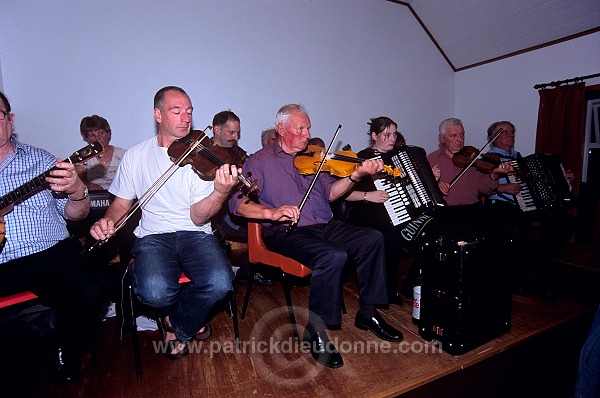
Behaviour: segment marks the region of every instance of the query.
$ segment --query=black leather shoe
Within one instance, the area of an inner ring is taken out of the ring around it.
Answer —
[[[326,324],[325,326],[326,330],[341,330],[341,324]]]
[[[343,364],[343,358],[334,345],[329,339],[327,333],[324,331],[315,332],[308,327],[304,330],[303,339],[303,345],[310,350],[312,357],[319,363],[330,368],[340,368]]]
[[[355,322],[356,327],[362,330],[371,330],[375,335],[384,340],[394,342],[398,342],[403,340],[403,335],[401,332],[385,322],[379,313],[377,313],[369,319],[362,316],[359,310],[356,315]]]
[[[73,383],[79,374],[79,363],[71,363],[72,361],[67,360],[64,350],[59,347],[56,354],[54,368],[52,372],[52,377],[54,381],[60,384],[68,384]]]

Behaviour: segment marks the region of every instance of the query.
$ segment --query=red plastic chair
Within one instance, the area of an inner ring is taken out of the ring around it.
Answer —
[[[259,263],[279,269],[285,297],[295,339],[299,339],[292,303],[291,294],[292,283],[290,276],[298,278],[304,278],[310,276],[312,273],[311,269],[301,263],[283,255],[270,251],[264,243],[261,235],[262,229],[262,224],[256,222],[248,221],[248,255],[250,266],[250,275],[245,293],[241,317],[244,320],[253,285],[254,275],[254,265]],[[342,296],[342,310],[345,315],[346,313],[345,303]]]
[[[0,297],[0,309],[32,300],[39,298],[31,292],[27,291],[28,292],[23,292],[4,297]]]
[[[38,299],[38,296],[33,293],[29,291],[25,291],[8,296],[0,297],[0,309],[6,308],[15,305]],[[95,341],[92,337],[92,340],[90,344],[91,348],[91,353],[93,362],[96,363],[97,361],[97,350]]]
[[[271,251],[267,248],[263,241],[261,233],[262,229],[262,224],[256,222],[248,221],[248,255],[250,266],[250,275],[246,289],[241,316],[244,320],[252,289],[255,271],[253,265],[259,263],[277,268],[281,271],[281,280],[287,305],[294,336],[297,341],[299,338],[291,297],[291,289],[292,285],[289,276],[300,278],[304,278],[310,276],[312,272],[310,268],[290,258]]]

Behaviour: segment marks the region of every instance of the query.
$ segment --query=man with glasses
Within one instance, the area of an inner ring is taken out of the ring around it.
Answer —
[[[505,224],[512,224],[515,231],[515,244],[519,247],[515,250],[522,254],[515,260],[518,264],[516,278],[516,286],[515,291],[519,293],[531,293],[546,299],[551,299],[555,295],[554,264],[554,258],[559,255],[568,240],[574,232],[575,220],[573,216],[563,209],[557,208],[524,212],[519,207],[516,196],[521,192],[522,184],[510,182],[507,176],[500,176],[498,190],[487,198],[486,205],[493,212],[495,219],[500,220]],[[523,157],[515,148],[516,127],[513,123],[505,120],[492,123],[487,129],[487,136],[490,141],[500,129],[502,131],[491,144],[489,152],[499,155],[501,161],[510,162]],[[568,180],[573,181],[575,177],[571,170],[566,170],[565,175]],[[533,225],[537,225],[535,232]]]
[[[462,236],[468,233],[483,235],[484,231],[494,233],[507,230],[501,220],[497,220],[504,228],[486,228],[486,223],[492,224],[496,221],[489,218],[494,215],[481,205],[481,197],[487,196],[497,191],[500,177],[514,170],[509,162],[499,163],[488,173],[479,170],[475,167],[469,167],[455,183],[450,187],[452,180],[463,172],[464,168],[454,163],[453,159],[460,156],[465,146],[465,132],[462,121],[457,118],[447,118],[440,123],[438,136],[441,147],[437,150],[428,154],[427,159],[431,167],[439,167],[440,173],[438,184],[448,206],[438,213],[436,222],[442,232],[459,231]]]
[[[88,214],[90,207],[88,190],[75,171],[74,165],[56,158],[46,151],[20,142],[13,136],[15,115],[11,113],[11,106],[6,96],[0,91],[0,194],[3,198],[0,213],[4,218],[6,233],[6,244],[0,254],[0,295],[5,296],[24,291],[31,291],[39,297],[41,301],[55,311],[56,317],[53,340],[56,345],[53,374],[56,380],[63,383],[72,382],[78,374],[84,344],[92,335],[96,319],[105,303],[103,286],[88,273],[81,254],[81,245],[77,239],[70,238],[65,219],[81,220]],[[13,202],[12,196],[4,200],[6,194],[33,180],[50,169],[44,183],[24,197]],[[26,340],[16,344],[28,344]]]

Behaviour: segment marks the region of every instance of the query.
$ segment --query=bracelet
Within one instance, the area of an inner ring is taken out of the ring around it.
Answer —
[[[350,176],[349,174],[348,178],[351,182],[356,183],[357,183],[361,180],[360,179],[356,180],[353,179],[351,174]]]
[[[367,193],[365,190],[363,198],[364,203],[367,203],[368,202],[367,197]]]
[[[84,193],[82,197],[74,199],[69,196],[71,195],[67,195],[68,200],[70,200],[76,202],[81,201],[87,198],[89,193],[88,191],[88,187],[86,185],[84,188]]]

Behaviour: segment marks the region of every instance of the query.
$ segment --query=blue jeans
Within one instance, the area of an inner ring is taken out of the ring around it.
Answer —
[[[600,397],[600,305],[599,305],[592,324],[585,342],[582,348],[580,355],[577,379],[575,387],[575,398],[588,398]]]
[[[207,321],[210,312],[215,303],[223,299],[232,288],[233,272],[221,242],[213,235],[200,232],[186,231],[180,231],[171,233],[149,235],[136,241],[131,253],[135,260],[132,266],[132,284],[134,291],[140,302],[158,310],[169,317],[177,338],[182,341],[190,340]],[[185,274],[192,282],[181,285],[178,283],[181,273]]]

